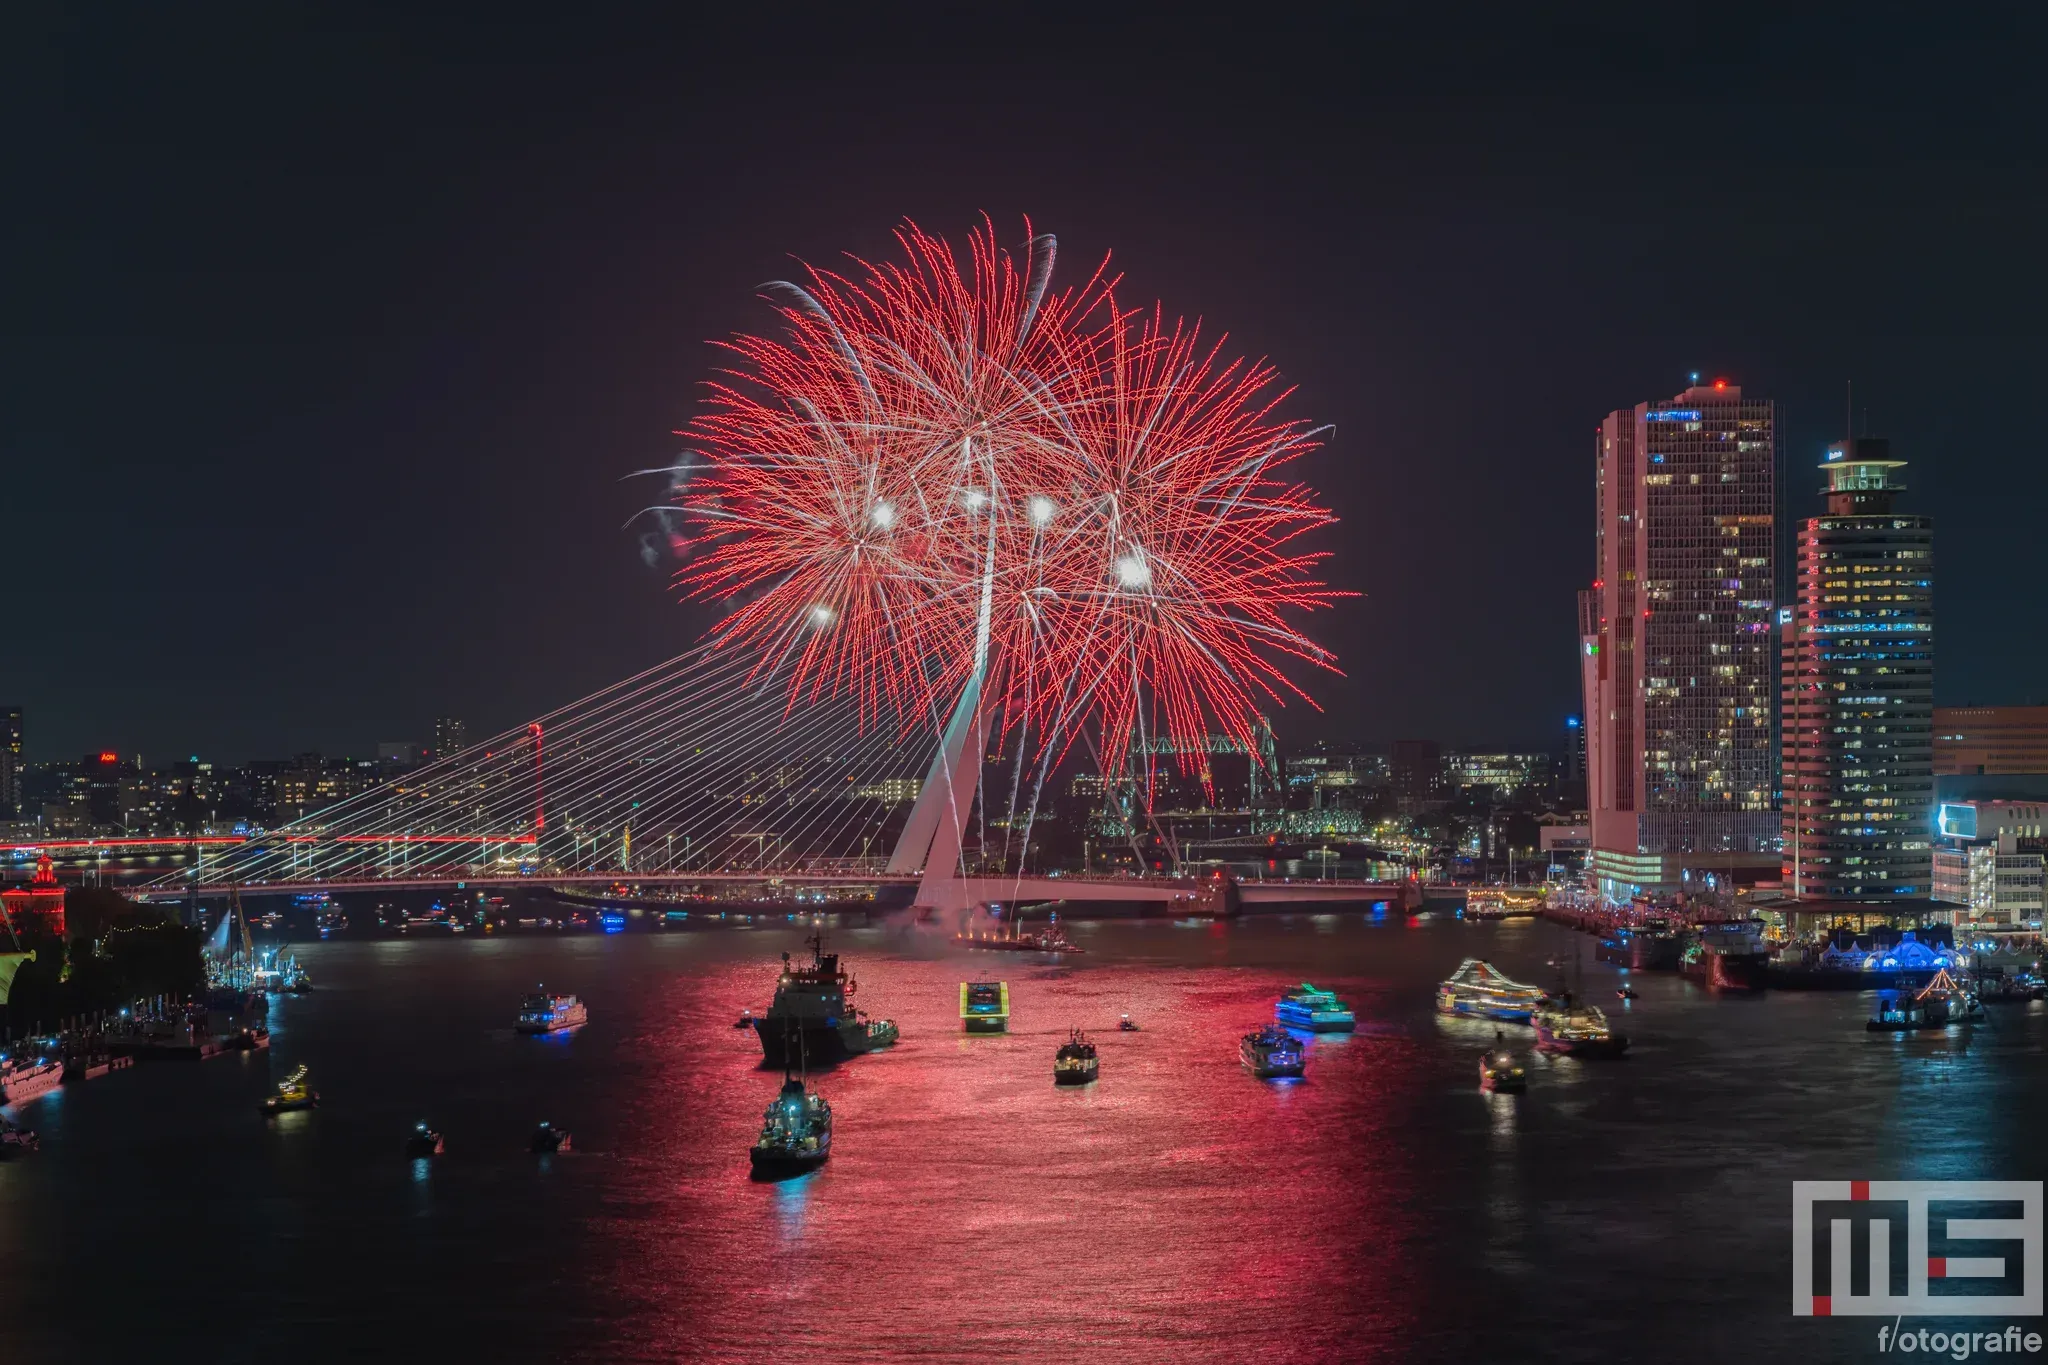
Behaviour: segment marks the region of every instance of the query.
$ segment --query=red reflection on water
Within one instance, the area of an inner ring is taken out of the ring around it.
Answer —
[[[1420,1287],[1410,1251],[1423,1238],[1428,1214],[1411,1199],[1407,1148],[1395,1131],[1421,1078],[1422,1048],[1402,1036],[1322,1037],[1311,1043],[1308,1080],[1290,1085],[1256,1082],[1238,1066],[1237,1038],[1265,1018],[1284,979],[1269,971],[1109,964],[1056,969],[1019,960],[925,961],[842,941],[869,1012],[899,1021],[902,1043],[813,1078],[835,1109],[834,1157],[819,1174],[774,1186],[749,1180],[746,1153],[781,1076],[762,1069],[755,1035],[730,1027],[741,1006],[764,1006],[773,987],[773,953],[752,966],[713,962],[671,980],[643,1038],[644,1067],[623,1119],[633,1137],[630,1178],[610,1178],[589,1269],[597,1297],[623,1299],[593,1357],[869,1357],[1243,1360],[1281,1348],[1311,1360],[1397,1350],[1413,1330]],[[998,975],[1012,984],[1012,1033],[966,1037],[956,1016],[959,980]],[[1101,1080],[1087,1088],[1054,1088],[1052,1054],[1074,1025],[1090,1030],[1101,1051]],[[1142,1031],[1117,1031],[1127,1011]]]

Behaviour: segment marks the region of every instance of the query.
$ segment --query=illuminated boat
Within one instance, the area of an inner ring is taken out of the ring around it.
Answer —
[[[1043,931],[1024,931],[1020,923],[1012,921],[1012,932],[1006,935],[1000,932],[982,935],[963,932],[955,935],[953,941],[957,946],[979,949],[1067,954],[1083,954],[1085,950],[1071,943],[1058,923],[1056,915]]]
[[[1007,982],[993,982],[962,982],[960,988],[960,1013],[965,1033],[1005,1033],[1011,1009]]]
[[[892,1020],[872,1020],[852,1004],[858,985],[841,969],[838,956],[822,952],[822,935],[815,935],[806,941],[813,947],[813,963],[807,966],[794,965],[786,952],[772,1003],[765,1013],[751,1018],[767,1063],[780,1066],[827,1064],[886,1048],[898,1041],[899,1032]]]
[[[1332,992],[1319,989],[1304,981],[1298,989],[1290,992],[1275,1003],[1275,1015],[1280,1022],[1290,1027],[1315,1032],[1348,1032],[1355,1028],[1355,1016],[1349,1005]]]
[[[1512,1055],[1504,1051],[1490,1052],[1482,1054],[1479,1063],[1480,1088],[1484,1091],[1499,1093],[1520,1093],[1526,1089],[1526,1074],[1524,1068],[1516,1063]]]
[[[1944,968],[1919,992],[1891,988],[1879,991],[1876,1011],[1865,1027],[1871,1032],[1898,1032],[1943,1028],[1952,1023],[1969,1023],[1982,1014],[1982,1006],[1977,996],[1958,984]]]
[[[266,1097],[262,1102],[261,1109],[266,1114],[275,1114],[317,1107],[320,1097],[309,1085],[307,1067],[301,1065],[279,1085],[277,1093]]]
[[[61,1061],[47,1058],[12,1058],[0,1056],[0,1104],[13,1105],[20,1104],[46,1093],[61,1084],[64,1070]]]
[[[1603,1011],[1594,1006],[1577,1002],[1568,993],[1558,1000],[1546,1004],[1535,1012],[1533,1019],[1538,1051],[1581,1058],[1621,1057],[1630,1043],[1627,1036],[1611,1029]]]
[[[828,1103],[800,1079],[787,1076],[774,1103],[768,1107],[760,1135],[750,1151],[751,1170],[758,1177],[774,1179],[802,1174],[820,1167],[830,1156],[833,1117]]]
[[[424,1122],[419,1122],[409,1136],[405,1148],[406,1156],[413,1158],[429,1158],[442,1155],[446,1149],[442,1135]]]
[[[1288,1033],[1275,1025],[1268,1024],[1240,1039],[1240,1060],[1245,1069],[1260,1080],[1303,1076],[1305,1068],[1305,1054],[1301,1043]]]
[[[569,1132],[555,1128],[550,1122],[542,1121],[530,1139],[530,1149],[534,1154],[547,1155],[572,1152],[573,1148],[573,1137]]]
[[[1483,960],[1467,958],[1453,974],[1438,986],[1437,1007],[1439,1013],[1527,1024],[1547,997],[1541,989],[1515,982]]]
[[[1077,1027],[1071,1031],[1069,1041],[1061,1045],[1056,1053],[1053,1071],[1054,1080],[1056,1085],[1083,1085],[1097,1080],[1099,1061],[1096,1047]]]
[[[528,996],[523,1000],[515,1027],[517,1033],[529,1035],[542,1035],[580,1027],[588,1020],[587,1007],[574,995],[558,995],[542,992]]]

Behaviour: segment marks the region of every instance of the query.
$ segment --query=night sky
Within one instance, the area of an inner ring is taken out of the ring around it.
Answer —
[[[1283,6],[1233,6],[1230,18],[1107,18],[1095,7],[952,7],[900,22],[852,5],[817,23],[771,5],[727,7],[767,19],[525,17],[491,6],[462,21],[282,3],[16,15],[0,51],[6,145],[0,320],[0,494],[5,500],[0,700],[26,705],[32,759],[110,748],[231,760],[427,737],[435,714],[467,717],[475,735],[545,711],[687,647],[704,621],[679,605],[628,519],[662,490],[631,472],[668,463],[715,357],[705,341],[769,321],[754,286],[843,251],[882,255],[902,217],[959,238],[983,210],[1020,238],[1022,214],[1059,235],[1063,280],[1112,251],[1130,300],[1158,298],[1275,361],[1334,442],[1300,469],[1340,513],[1331,578],[1368,595],[1313,625],[1350,675],[1313,686],[1326,711],[1282,713],[1282,739],[1436,737],[1448,743],[1554,746],[1576,701],[1573,594],[1592,575],[1592,433],[1607,410],[1678,392],[1693,369],[1777,399],[1794,516],[1817,511],[1821,446],[1843,430],[1843,382],[1909,466],[1907,507],[1938,519],[1939,701],[2048,700],[2040,599],[2044,364],[2042,32],[2021,10],[1786,19],[1736,10],[1618,7],[1563,25],[1516,6],[1428,19],[1274,19]]]

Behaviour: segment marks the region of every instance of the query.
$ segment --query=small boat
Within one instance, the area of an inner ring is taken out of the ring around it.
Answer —
[[[39,1147],[39,1138],[34,1130],[20,1127],[0,1115],[0,1161],[36,1151]]]
[[[407,1140],[405,1150],[407,1156],[413,1158],[429,1158],[441,1155],[446,1151],[443,1136],[424,1122],[419,1122]]]
[[[1268,1024],[1240,1038],[1240,1063],[1257,1078],[1270,1079],[1302,1076],[1305,1069],[1305,1054],[1300,1042],[1276,1025]]]
[[[1008,983],[999,982],[962,982],[960,988],[960,1013],[965,1033],[1006,1033],[1010,1009]]]
[[[1617,998],[1627,1001],[1632,1001],[1639,998],[1639,994],[1632,987],[1624,986],[1615,992]]]
[[[573,1137],[569,1132],[555,1128],[551,1123],[544,1121],[537,1127],[530,1140],[530,1149],[533,1153],[542,1155],[572,1152]]]
[[[1061,1045],[1056,1054],[1053,1071],[1055,1083],[1059,1085],[1082,1085],[1096,1081],[1098,1074],[1098,1062],[1097,1049],[1079,1029],[1075,1028],[1071,1032],[1069,1041]]]
[[[1481,1055],[1479,1063],[1480,1087],[1483,1091],[1498,1093],[1520,1093],[1526,1089],[1526,1074],[1524,1068],[1516,1063],[1512,1055],[1504,1051],[1490,1051]]]
[[[250,1051],[267,1050],[270,1045],[270,1036],[267,1027],[261,1024],[243,1028],[229,1035],[223,1042],[227,1050]]]
[[[1129,1032],[1139,1031],[1139,1026],[1127,1013],[1122,1015],[1118,1026],[1120,1031]]]
[[[806,1173],[824,1164],[831,1152],[832,1116],[829,1104],[802,1080],[787,1074],[776,1100],[767,1108],[761,1133],[749,1153],[752,1173],[759,1178],[778,1179]]]
[[[1528,1023],[1547,996],[1541,989],[1513,981],[1484,960],[1467,958],[1438,988],[1437,1009],[1442,1014],[1484,1018],[1507,1022]]]
[[[1355,1016],[1349,1005],[1333,993],[1303,982],[1299,988],[1283,996],[1275,1005],[1275,1017],[1286,1026],[1315,1032],[1348,1032],[1355,1028]]]
[[[307,1066],[301,1065],[279,1084],[277,1093],[266,1097],[260,1105],[264,1114],[276,1114],[317,1107],[320,1096],[309,1086]]]
[[[1900,1032],[1944,1028],[1951,1023],[1969,1023],[1982,1015],[1981,1002],[1975,994],[1958,985],[1945,968],[1938,972],[1925,988],[1915,993],[1900,989],[1879,990],[1875,1015],[1865,1024],[1868,1032]]]
[[[587,1008],[576,996],[548,994],[544,989],[524,999],[514,1028],[517,1033],[529,1035],[542,1035],[580,1027],[588,1020]]]
[[[1619,1058],[1626,1052],[1630,1042],[1626,1036],[1611,1029],[1604,1013],[1596,1007],[1576,1002],[1567,992],[1558,1000],[1547,1004],[1535,1012],[1533,1020],[1538,1051],[1581,1058]]]
[[[736,1029],[752,1029],[755,1025],[755,1017],[750,1009],[743,1009],[732,1027]]]

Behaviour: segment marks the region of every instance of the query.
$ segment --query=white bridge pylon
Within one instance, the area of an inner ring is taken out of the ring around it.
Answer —
[[[917,896],[918,905],[944,911],[966,910],[972,903],[963,874],[961,854],[966,824],[976,798],[991,719],[981,704],[981,675],[978,669],[971,677],[947,725],[922,787],[885,869],[891,873],[922,873]]]

